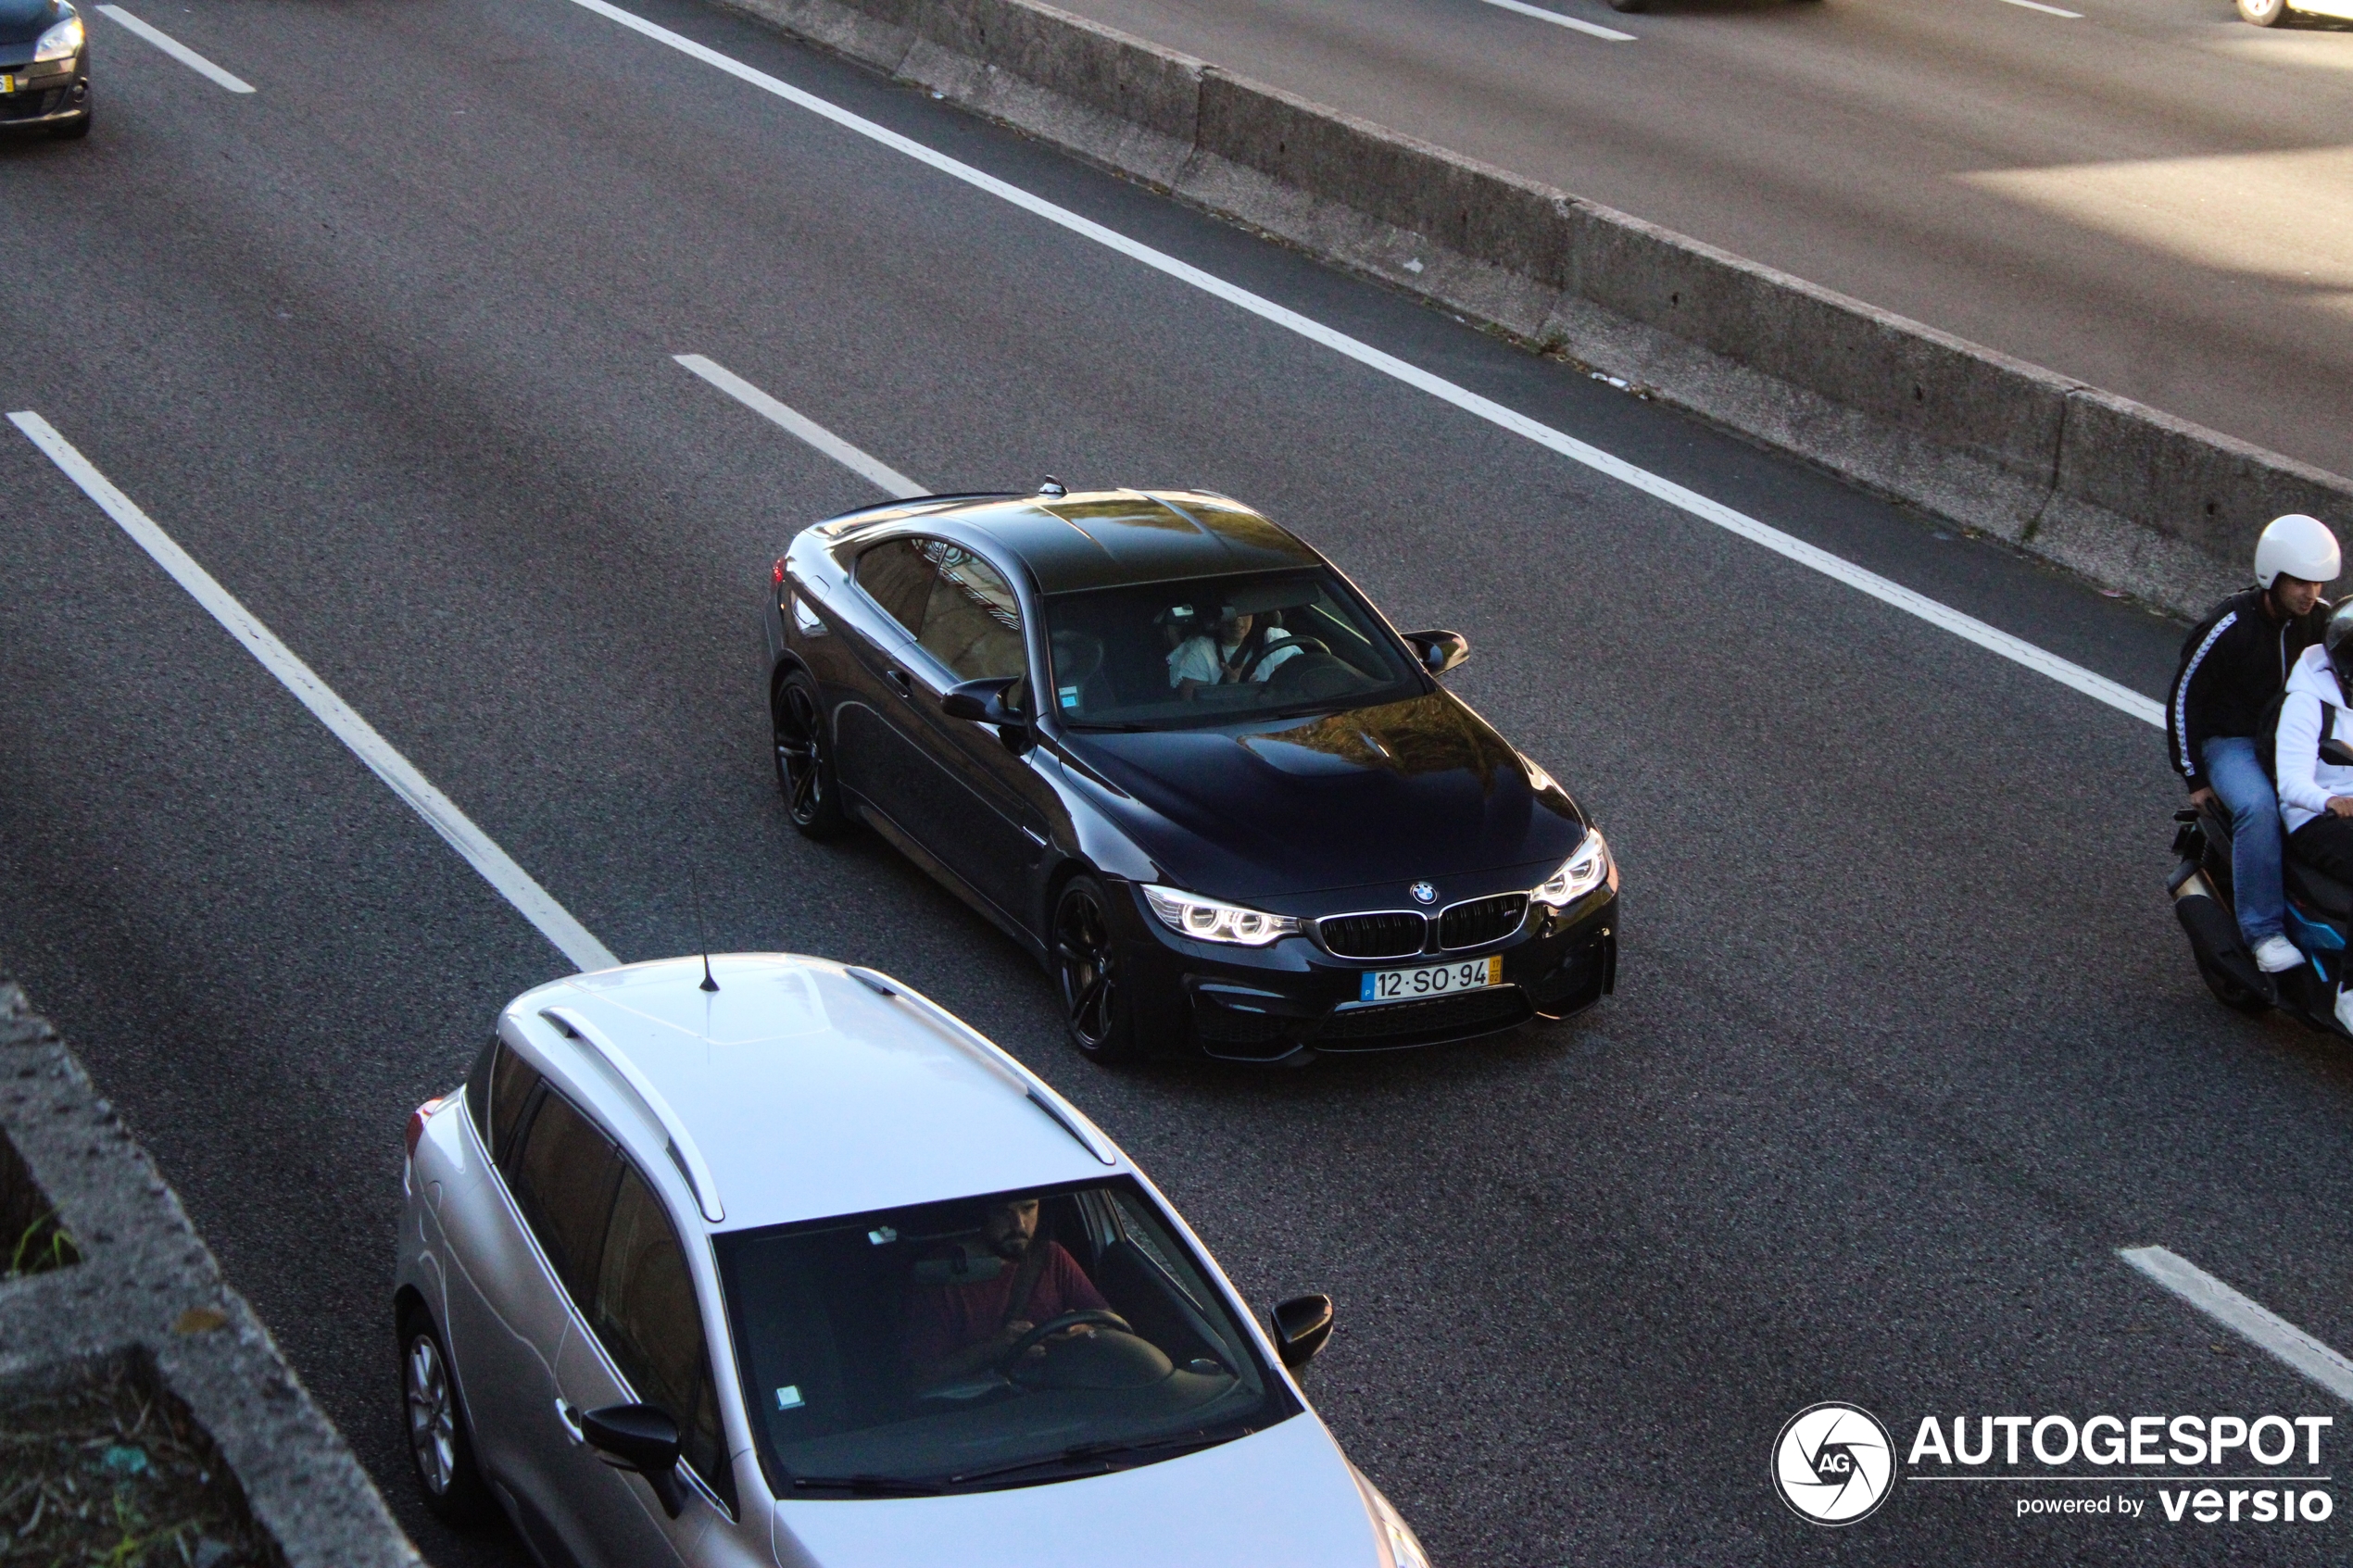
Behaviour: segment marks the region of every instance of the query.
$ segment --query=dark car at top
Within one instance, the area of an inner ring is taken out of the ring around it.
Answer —
[[[61,0],[0,0],[0,132],[43,132],[61,139],[86,136],[93,120],[86,27],[75,6]]]
[[[1436,679],[1469,651],[1453,632],[1398,633],[1329,561],[1289,532],[1232,499],[1202,492],[1063,492],[1051,483],[1038,495],[928,496],[864,508],[806,528],[776,564],[765,620],[777,780],[795,826],[819,839],[864,822],[1032,951],[1056,981],[1071,1041],[1098,1060],[1158,1050],[1266,1062],[1470,1038],[1589,1008],[1614,986],[1618,877],[1605,842],[1564,789]]]

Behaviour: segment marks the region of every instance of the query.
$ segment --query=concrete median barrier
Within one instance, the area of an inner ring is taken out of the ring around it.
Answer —
[[[1955,337],[1633,218],[1029,0],[718,0],[1198,206],[1628,383],[1645,395],[2174,612],[2194,614],[2246,582],[2255,536],[2272,515],[2299,509],[2353,530],[2353,483]]]
[[[296,1568],[422,1568],[422,1562],[338,1435],[319,1411],[245,1301],[230,1288],[168,1185],[71,1055],[15,985],[0,975],[0,1218],[8,1227],[0,1254],[0,1426],[9,1430],[17,1510],[6,1523],[33,1562],[132,1561],[283,1564]],[[383,1369],[386,1419],[394,1419],[395,1355],[387,1329]],[[34,1492],[62,1507],[35,1509]]]

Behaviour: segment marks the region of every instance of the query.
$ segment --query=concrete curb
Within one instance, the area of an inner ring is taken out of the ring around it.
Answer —
[[[1650,396],[2173,611],[2195,615],[2246,583],[2256,534],[2280,512],[2310,511],[2345,533],[2353,527],[2353,482],[2164,414],[1606,208],[1029,0],[716,0],[1189,202],[1629,383]]]
[[[0,1376],[29,1373],[104,1358],[145,1358],[160,1380],[191,1411],[233,1472],[254,1520],[276,1540],[290,1568],[422,1568],[422,1561],[337,1434],[314,1405],[246,1303],[228,1285],[170,1189],[46,1022],[32,1012],[20,988],[0,976],[0,1153],[11,1147],[74,1239],[82,1261],[57,1270],[0,1282]],[[387,1410],[393,1399],[394,1354],[388,1336],[384,1359]]]

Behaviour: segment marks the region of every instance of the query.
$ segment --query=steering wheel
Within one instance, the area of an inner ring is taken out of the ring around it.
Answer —
[[[1278,640],[1269,640],[1263,645],[1236,677],[1237,683],[1249,681],[1265,659],[1277,650],[1291,649],[1302,653],[1317,654],[1331,657],[1329,647],[1319,639],[1312,636],[1288,636]]]
[[[1030,1349],[1054,1335],[1079,1324],[1091,1323],[1132,1334],[1129,1323],[1118,1314],[1105,1310],[1086,1309],[1063,1313],[1034,1327],[1018,1340],[997,1362],[995,1369],[1000,1375],[1008,1375]]]

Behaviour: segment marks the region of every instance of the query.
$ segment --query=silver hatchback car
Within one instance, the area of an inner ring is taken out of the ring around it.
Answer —
[[[1099,1129],[1010,1057],[929,1000],[875,972],[797,956],[737,956],[627,966],[537,987],[508,1006],[461,1091],[411,1117],[395,1306],[410,1449],[429,1506],[456,1524],[504,1511],[543,1562],[594,1568],[801,1568],[841,1563],[1036,1568],[1284,1562],[1288,1568],[1426,1568],[1415,1536],[1309,1410],[1293,1375],[1331,1332],[1327,1298],[1283,1302],[1266,1334],[1156,1190]]]

